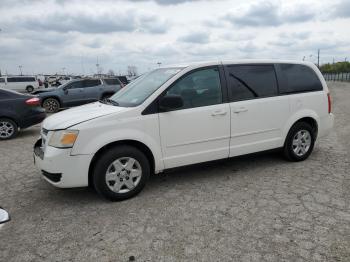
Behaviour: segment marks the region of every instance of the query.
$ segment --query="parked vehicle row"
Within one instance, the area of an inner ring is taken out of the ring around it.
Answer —
[[[45,110],[41,106],[40,99],[32,95],[23,94],[13,91],[0,88],[0,140],[9,139],[15,137],[20,129],[24,129],[33,125],[37,124],[41,122],[45,119],[46,115]]]
[[[51,88],[41,89],[32,93],[39,97],[41,101],[41,105],[45,108],[47,113],[54,113],[58,111],[62,108],[64,108],[81,105],[92,102],[105,99],[111,96],[122,88],[123,84],[116,78],[107,78],[103,79],[86,79],[72,80],[56,88]]]
[[[80,187],[91,185],[103,196],[112,200],[121,200],[129,198],[140,192],[145,185],[150,174],[162,172],[167,169],[202,162],[232,157],[270,149],[281,148],[286,158],[292,161],[303,161],[311,154],[317,137],[327,135],[334,124],[330,97],[326,83],[317,67],[311,63],[267,60],[264,61],[232,61],[220,63],[216,62],[156,69],[140,77],[107,100],[64,111],[51,116],[42,123],[41,138],[34,144],[34,161],[43,178],[55,186],[63,188]]]

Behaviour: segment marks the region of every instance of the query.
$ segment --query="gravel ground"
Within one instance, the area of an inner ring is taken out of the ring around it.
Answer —
[[[54,188],[40,178],[33,165],[32,146],[39,133],[39,126],[23,131],[17,139],[0,143],[0,205],[10,211],[13,220],[0,230],[0,260],[5,261],[202,261],[350,261],[350,182],[349,178],[350,130],[350,85],[330,83],[334,103],[334,111],[336,115],[336,127],[328,137],[318,141],[315,151],[308,160],[301,163],[285,162],[279,153],[263,153],[183,168],[157,176],[153,176],[144,191],[136,197],[127,201],[114,203],[103,200],[92,189],[76,189],[64,190]]]

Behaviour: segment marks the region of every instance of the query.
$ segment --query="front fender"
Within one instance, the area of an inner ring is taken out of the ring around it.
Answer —
[[[138,141],[148,147],[152,153],[155,161],[155,171],[157,172],[164,169],[164,164],[162,158],[158,125],[158,118],[155,118],[144,121],[140,120],[130,127],[124,129],[122,123],[121,123],[116,126],[88,128],[87,130],[82,129],[74,146],[71,153],[73,155],[83,154],[94,155],[103,147],[114,142],[118,142],[128,140]]]

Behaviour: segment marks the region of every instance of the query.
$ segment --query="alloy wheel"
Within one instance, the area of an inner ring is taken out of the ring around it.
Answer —
[[[9,138],[14,134],[15,130],[15,128],[12,123],[11,123],[7,121],[1,121],[0,124],[0,138],[5,139]]]
[[[296,155],[300,157],[305,155],[309,150],[311,146],[311,140],[312,140],[310,132],[307,130],[301,130],[297,132],[293,138],[292,147],[293,151]]]
[[[108,166],[105,177],[106,183],[109,189],[116,193],[125,193],[129,192],[135,188],[139,183],[141,179],[142,173],[142,169],[140,163],[135,159],[131,157],[120,157]]]

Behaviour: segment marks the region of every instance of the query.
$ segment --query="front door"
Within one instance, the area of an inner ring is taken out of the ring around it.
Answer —
[[[181,96],[184,102],[183,107],[174,111],[159,113],[160,133],[163,157],[165,168],[169,168],[223,158],[227,158],[229,154],[230,124],[230,109],[228,103],[223,103],[223,94],[220,81],[219,71],[217,67],[211,67],[190,72],[172,85],[165,94],[176,94]]]
[[[86,98],[85,97],[85,91],[82,85],[82,81],[75,81],[67,85],[63,91],[64,95],[63,93],[62,99],[64,103],[65,106],[75,106],[83,104]]]

